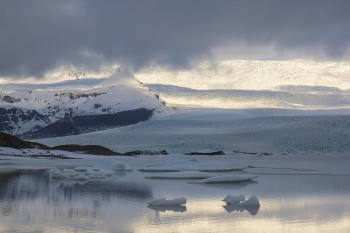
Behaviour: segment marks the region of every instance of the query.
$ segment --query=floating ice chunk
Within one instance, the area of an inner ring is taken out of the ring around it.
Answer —
[[[253,179],[257,178],[259,177],[255,175],[245,174],[228,174],[224,175],[216,176],[208,178],[193,182],[194,183],[232,183],[236,182],[249,181]]]
[[[89,177],[92,178],[106,178],[104,177],[110,176],[114,174],[114,171],[101,169],[99,170],[98,170],[95,168],[90,168],[86,170],[84,174]]]
[[[66,177],[59,169],[55,168],[51,169],[49,171],[49,177],[52,179],[66,179]]]
[[[111,160],[107,159],[109,160],[103,160],[95,167],[100,168],[107,170],[118,171],[128,171],[132,170],[128,164],[120,162],[121,161]]]
[[[88,180],[91,178],[83,174],[79,174],[73,178],[76,180]]]
[[[228,195],[222,200],[228,204],[237,204],[241,202],[244,202],[245,200],[245,196],[243,195]]]
[[[232,164],[228,165],[210,165],[202,166],[197,170],[202,171],[240,171],[246,168],[247,168],[247,166],[238,164]]]
[[[64,169],[62,170],[55,168],[49,170],[50,178],[53,179],[59,179],[78,180],[83,180],[96,179],[105,178],[109,176],[112,176],[115,172],[116,171],[106,170],[102,169],[93,167],[76,167],[78,168],[70,169]]]
[[[245,207],[260,207],[260,205],[259,201],[255,195],[252,195],[250,198],[243,202],[239,204],[240,206]]]
[[[182,197],[178,198],[176,198],[167,200],[164,198],[157,199],[147,203],[149,204],[147,205],[152,206],[178,206],[185,205],[187,201],[187,199]]]
[[[146,167],[139,169],[140,171],[155,172],[169,172],[188,171],[196,171],[198,170],[198,166],[197,165],[187,164],[175,164],[171,165],[166,165],[154,166]]]
[[[90,167],[75,167],[74,170],[78,172],[85,172],[87,170],[92,168]]]
[[[215,171],[240,171],[246,168],[247,168],[247,166],[235,164],[229,165],[203,165],[201,166],[197,164],[199,163],[188,163],[184,164],[176,164],[162,165],[146,167],[140,169],[140,171],[155,172],[165,172],[186,171],[201,171],[206,172],[206,171],[210,172]]]
[[[63,169],[62,173],[67,177],[69,178],[73,178],[78,176],[79,174],[79,173],[72,169]]]
[[[202,172],[196,171],[182,171],[180,172],[175,172],[165,173],[149,176],[148,176],[144,178],[161,179],[203,179],[215,176],[215,174],[211,173]]]

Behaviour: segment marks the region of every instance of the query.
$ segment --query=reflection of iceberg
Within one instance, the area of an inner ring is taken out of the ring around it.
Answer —
[[[186,206],[155,206],[149,205],[148,208],[149,208],[156,211],[161,212],[171,211],[174,212],[186,212],[187,210]]]
[[[259,201],[255,195],[253,195],[249,198],[246,201],[244,195],[228,195],[222,200],[227,203],[227,205],[223,207],[225,208],[227,212],[237,211],[238,212],[243,212],[244,210],[248,211],[251,215],[256,215],[259,210],[260,206],[260,202]]]
[[[147,205],[152,206],[178,206],[185,205],[187,201],[187,199],[182,197],[178,198],[177,198],[166,200],[168,199],[163,198],[157,199],[147,203],[149,204]]]
[[[140,199],[142,200],[152,198],[153,195],[151,189],[146,185],[134,182],[116,182],[109,180],[97,180],[83,181],[83,182],[76,180],[63,180],[60,182],[50,183],[50,187],[54,188],[55,193],[62,193],[65,195],[75,196],[94,195],[101,196],[106,198],[113,197],[120,197],[130,199]]]
[[[259,206],[254,206],[256,207],[250,206],[243,206],[232,204],[228,204],[225,206],[223,206],[225,210],[229,213],[236,211],[237,212],[241,212],[246,211],[250,213],[252,215],[256,215],[258,212],[260,208]]]

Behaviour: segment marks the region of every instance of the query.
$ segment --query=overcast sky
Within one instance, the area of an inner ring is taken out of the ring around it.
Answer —
[[[124,63],[138,69],[150,64],[165,64],[175,68],[185,66],[194,59],[213,58],[220,57],[221,54],[229,58],[257,58],[270,53],[275,57],[309,57],[317,59],[342,59],[349,56],[350,36],[350,0],[184,0],[121,0],[17,0],[0,0],[0,76],[40,75],[58,66],[68,64],[78,66],[94,68],[106,62]]]

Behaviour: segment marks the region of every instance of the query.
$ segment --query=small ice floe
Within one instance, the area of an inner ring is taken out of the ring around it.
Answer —
[[[200,165],[197,163],[184,163],[182,164],[176,164],[162,165],[152,166],[146,167],[139,169],[140,171],[155,172],[168,172],[189,171],[194,171],[211,172],[216,171],[220,172],[229,171],[240,171],[248,167],[244,165],[233,164],[229,165]]]
[[[245,200],[245,196],[243,195],[230,195],[230,194],[228,195],[222,200],[228,204],[237,204],[241,202],[244,202]]]
[[[101,169],[93,168],[88,168],[84,169],[80,167],[72,169],[62,169],[62,170],[55,168],[49,170],[49,177],[52,179],[60,179],[77,180],[81,180],[98,179],[105,178],[114,174],[114,171]]]
[[[189,171],[197,171],[198,169],[197,165],[189,164],[174,164],[170,165],[162,165],[146,167],[139,169],[140,171],[151,172],[170,172]]]
[[[260,207],[260,203],[256,196],[254,195],[253,195],[245,201],[241,203],[239,203],[240,206],[245,207]]]
[[[146,176],[145,178],[158,179],[203,179],[215,176],[215,174],[211,173],[195,171],[183,171],[179,172],[175,172],[163,173],[150,176]]]
[[[254,207],[258,206],[259,208],[260,204],[256,196],[254,195],[253,195],[249,198],[246,201],[244,195],[228,195],[222,200],[228,204],[237,205],[237,206],[246,207],[250,206]]]
[[[187,207],[185,206],[179,205],[181,206],[150,206],[149,204],[148,208],[149,208],[156,211],[161,212],[171,211],[172,212],[185,212],[187,211]]]
[[[98,164],[94,167],[101,168],[106,170],[119,171],[130,171],[132,170],[128,164],[119,161],[108,159],[104,159],[106,160],[103,160]]]
[[[245,165],[235,164],[230,164],[228,165],[205,165],[200,167],[199,170],[200,171],[205,171],[209,172],[218,171],[222,172],[227,171],[240,171],[249,167]]]
[[[176,198],[167,200],[166,198],[162,198],[154,200],[148,203],[149,206],[181,206],[186,204],[187,200],[186,198],[180,197],[181,198]]]
[[[56,168],[52,168],[54,169],[50,169],[49,172],[49,177],[52,179],[64,179],[67,177],[61,172],[62,171]]]
[[[223,200],[228,205],[224,206],[224,207],[227,212],[231,212],[235,211],[240,212],[246,211],[255,216],[258,212],[260,207],[260,203],[255,195],[253,195],[249,198],[246,201],[244,195],[227,195]]]
[[[259,177],[255,175],[245,174],[227,174],[225,175],[221,175],[212,177],[192,182],[195,183],[232,183],[246,181],[250,181]]]

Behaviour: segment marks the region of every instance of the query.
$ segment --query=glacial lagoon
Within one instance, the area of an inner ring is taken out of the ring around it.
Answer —
[[[0,171],[0,232],[297,232],[301,233],[326,232],[350,232],[350,177],[345,175],[292,175],[260,174],[256,181],[227,184],[192,184],[187,180],[145,179],[145,173],[139,171],[125,172],[116,172],[109,178],[83,181],[71,180],[51,180],[47,169],[29,168],[15,168],[2,165]],[[261,204],[260,208],[240,208],[236,206],[228,206],[221,200],[228,194],[243,194],[248,196],[253,194],[257,196]],[[164,197],[172,198],[182,196],[187,198],[187,206],[167,207],[148,207],[147,202],[155,198]]]

